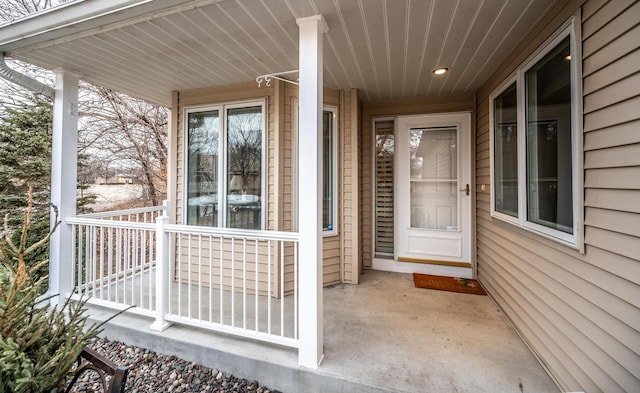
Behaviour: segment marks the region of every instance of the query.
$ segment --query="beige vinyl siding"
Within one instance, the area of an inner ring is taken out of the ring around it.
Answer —
[[[267,129],[266,142],[267,177],[266,212],[267,230],[290,231],[294,229],[295,189],[295,160],[294,111],[293,104],[298,95],[298,86],[274,80],[271,87],[258,88],[255,82],[244,83],[212,88],[183,91],[175,94],[174,113],[178,115],[174,121],[176,129],[175,146],[176,165],[173,174],[175,181],[175,215],[177,223],[183,223],[183,190],[184,140],[183,117],[185,108],[198,107],[235,102],[258,100],[265,100],[265,117]],[[338,143],[338,179],[338,235],[324,238],[323,282],[326,286],[343,281],[343,266],[348,266],[349,272],[358,270],[350,267],[354,258],[343,254],[345,249],[353,250],[354,225],[353,220],[357,220],[349,209],[342,210],[344,206],[353,206],[352,200],[343,206],[343,199],[357,195],[352,186],[357,175],[351,162],[352,158],[351,148],[357,145],[349,128],[344,128],[348,131],[343,135],[342,120],[346,115],[345,124],[351,125],[351,112],[343,112],[342,106],[350,103],[350,99],[344,99],[344,92],[330,89],[324,89],[325,104],[338,107],[338,131],[337,140],[345,143]],[[188,247],[177,250],[176,258],[180,262],[180,277],[187,277],[189,269],[194,270],[193,252],[191,266],[187,263]],[[292,283],[288,274],[292,272],[292,266],[288,262],[285,289]],[[289,246],[284,248],[286,254],[292,254],[293,249]],[[278,275],[277,266],[271,274]],[[354,282],[350,272],[348,282]],[[339,176],[345,173],[349,170],[348,176]],[[214,277],[214,284],[218,282],[218,278]],[[265,268],[260,266],[260,273]]]
[[[640,203],[640,85],[640,30],[640,1],[581,1],[559,2],[510,59],[478,93],[476,153],[477,206],[476,210],[478,269],[478,277],[564,391],[607,392],[640,391]],[[583,144],[580,148],[584,158],[584,225],[584,254],[534,233],[491,217],[489,187],[482,193],[480,186],[490,184],[489,160],[489,94],[582,5]]]
[[[265,117],[267,128],[266,132],[267,146],[267,169],[264,174],[269,179],[274,177],[275,168],[273,152],[270,148],[275,132],[273,120],[272,105],[274,91],[273,87],[264,87],[258,88],[256,82],[250,82],[224,86],[183,91],[179,92],[176,112],[178,116],[176,144],[176,155],[177,159],[176,172],[176,223],[183,223],[183,191],[184,159],[184,112],[185,108],[206,106],[232,102],[266,100],[265,107]],[[266,191],[267,207],[274,198],[273,185],[269,183]],[[266,229],[273,229],[275,225],[273,216],[267,215],[267,224]]]
[[[295,182],[294,177],[296,172],[295,167],[295,153],[297,140],[294,136],[295,126],[293,123],[295,110],[294,105],[299,96],[297,86],[292,84],[286,84],[285,89],[285,97],[284,101],[289,105],[285,115],[290,126],[284,129],[290,129],[290,140],[285,139],[285,194],[284,198],[285,202],[285,226],[290,225],[292,229],[294,226],[293,219],[295,215],[293,211],[297,207],[297,202],[293,200],[295,193]],[[342,225],[342,218],[339,214],[338,219],[338,235],[323,238],[323,282],[325,286],[341,282],[341,243],[340,238],[341,234],[340,225]],[[338,109],[338,125],[342,115],[340,105],[340,91],[331,89],[325,88],[323,92],[324,96],[324,104],[334,106]],[[338,212],[340,212],[342,202],[340,196],[341,188],[341,183],[338,181]],[[338,159],[338,163],[337,174],[341,169],[341,163]],[[338,157],[340,157],[342,147],[338,145]],[[338,127],[337,130],[339,139],[342,130]],[[304,215],[299,213],[298,219],[304,219]]]
[[[353,89],[342,93],[343,107],[343,115],[341,119],[341,128],[340,145],[341,149],[340,160],[342,164],[339,178],[341,193],[341,219],[340,224],[341,230],[343,275],[342,282],[357,284],[359,279],[359,249],[358,182],[359,169],[358,164],[359,135],[358,128],[360,112],[357,90]]]
[[[360,211],[362,226],[361,255],[363,267],[370,268],[374,254],[374,206],[374,141],[372,123],[374,119],[410,115],[467,111],[474,112],[474,95],[460,95],[462,96],[417,98],[386,102],[368,103],[362,104],[362,133],[360,139],[360,164],[361,168],[360,189]]]

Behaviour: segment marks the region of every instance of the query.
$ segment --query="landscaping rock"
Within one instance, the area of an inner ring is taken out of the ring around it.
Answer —
[[[148,393],[164,392],[197,393],[203,392],[228,393],[255,392],[260,393],[280,393],[261,385],[258,381],[241,379],[219,370],[209,368],[171,356],[162,355],[146,349],[132,346],[128,346],[122,343],[101,338],[93,343],[93,348],[117,364],[130,367],[125,392]],[[94,392],[98,389],[97,376],[93,374],[88,374],[77,383],[72,392]]]

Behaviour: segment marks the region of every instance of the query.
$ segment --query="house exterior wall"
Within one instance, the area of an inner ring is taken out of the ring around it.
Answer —
[[[362,103],[362,120],[360,140],[360,179],[359,183],[360,191],[361,239],[361,254],[362,268],[371,268],[372,260],[375,256],[373,235],[374,229],[374,170],[375,166],[374,159],[374,141],[375,137],[372,123],[375,119],[388,118],[399,116],[453,112],[474,111],[474,95],[464,95],[462,96],[419,98],[386,102],[368,103]]]
[[[295,230],[296,210],[295,168],[296,164],[294,114],[294,104],[298,97],[298,88],[294,85],[274,80],[270,87],[259,87],[253,82],[176,92],[174,96],[174,107],[171,112],[175,135],[170,136],[175,147],[172,151],[176,164],[169,183],[176,185],[169,187],[173,195],[176,223],[183,223],[184,155],[184,109],[225,103],[258,100],[265,100],[266,150],[266,230],[289,231]],[[354,228],[352,209],[352,200],[354,179],[352,162],[356,155],[350,149],[358,145],[352,139],[351,123],[352,113],[351,106],[352,98],[350,93],[331,89],[324,89],[325,105],[335,106],[338,111],[337,127],[338,163],[338,230],[336,235],[324,237],[323,260],[324,285],[329,285],[341,282],[356,283],[358,278],[351,273],[358,270],[352,266],[355,260],[352,256]],[[182,262],[180,267],[185,278],[189,270],[186,245],[182,245],[183,250],[177,249],[177,260]],[[195,272],[192,265],[191,273]]]
[[[640,97],[640,2],[590,0],[561,2],[541,22],[511,57],[477,93],[476,180],[476,212],[478,277],[559,385],[567,391],[607,392],[640,391],[640,203]],[[489,156],[489,95],[520,64],[530,55],[563,23],[581,9],[583,116],[583,145],[578,148],[583,157],[584,197],[584,253],[490,216],[490,186],[483,192],[479,186],[491,184]]]

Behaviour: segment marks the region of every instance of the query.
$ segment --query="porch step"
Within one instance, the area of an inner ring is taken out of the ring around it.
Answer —
[[[270,388],[286,393],[306,392],[311,393],[337,393],[341,392],[372,393],[397,393],[402,391],[377,386],[373,386],[339,376],[324,373],[321,366],[318,371],[299,367],[297,363],[297,350],[246,340],[193,327],[175,324],[161,333],[148,329],[152,322],[151,318],[130,314],[122,314],[106,324],[101,336],[127,344],[146,348],[161,354],[172,355],[249,380],[256,380]],[[114,311],[100,306],[88,305],[89,323],[103,321],[113,315]]]

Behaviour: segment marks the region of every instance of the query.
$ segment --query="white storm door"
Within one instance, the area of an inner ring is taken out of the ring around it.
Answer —
[[[470,113],[451,113],[402,117],[398,118],[396,133],[397,140],[396,145],[395,189],[396,205],[395,257],[398,262],[412,262],[472,268],[471,251],[471,215],[470,120]]]

